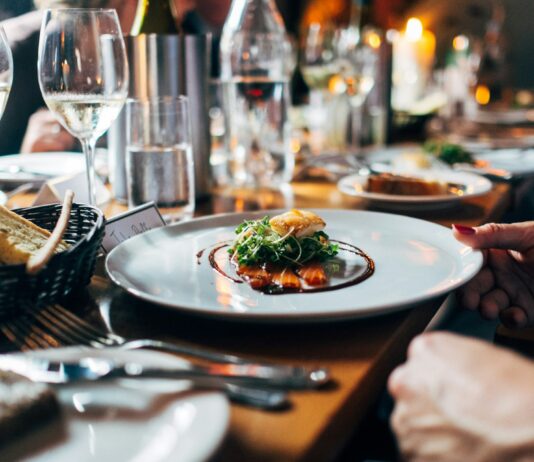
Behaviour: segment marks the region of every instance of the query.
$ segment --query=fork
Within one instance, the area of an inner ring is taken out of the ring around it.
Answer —
[[[222,391],[233,401],[239,403],[263,409],[270,410],[286,408],[289,403],[286,392],[278,390],[266,389],[240,385],[230,381],[218,380],[210,380],[209,375],[202,374],[197,377],[189,378],[190,383],[197,389],[214,389]],[[29,319],[24,320],[20,319],[3,324],[0,329],[9,340],[24,352],[49,348],[56,348],[64,345],[63,343],[34,323]],[[98,346],[102,348],[103,344]]]
[[[151,339],[127,339],[114,333],[101,331],[61,306],[56,304],[47,307],[41,310],[32,310],[32,315],[46,330],[40,329],[36,325],[27,326],[26,331],[35,333],[29,340],[39,344],[55,342],[57,347],[60,344],[76,344],[87,345],[95,348],[116,347],[127,349],[141,349],[146,348],[205,359],[213,362],[231,364],[238,366],[246,366],[265,377],[271,377],[284,382],[284,386],[296,389],[318,388],[330,380],[330,376],[328,370],[324,368],[309,368],[305,367],[263,363],[255,363],[240,357],[208,351],[197,348],[174,344]]]

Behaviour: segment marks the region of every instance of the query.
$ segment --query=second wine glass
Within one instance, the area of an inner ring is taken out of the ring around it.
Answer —
[[[3,28],[0,24],[0,119],[2,116],[10,93],[13,77],[13,63],[12,54]]]
[[[38,63],[38,74],[40,87],[46,104],[66,129],[81,141],[86,160],[89,201],[91,205],[96,205],[96,192],[94,162],[94,150],[97,139],[106,132],[121,111],[127,97],[128,89],[128,68],[123,37],[115,10],[97,9],[50,9],[45,11],[41,28]]]

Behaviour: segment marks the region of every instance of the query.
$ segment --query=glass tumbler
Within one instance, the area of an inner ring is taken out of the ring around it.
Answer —
[[[130,99],[127,103],[127,140],[126,161],[127,183],[129,206],[134,207],[152,201],[158,206],[167,223],[192,218],[195,206],[194,171],[191,136],[190,118],[187,97],[162,97],[146,99]]]

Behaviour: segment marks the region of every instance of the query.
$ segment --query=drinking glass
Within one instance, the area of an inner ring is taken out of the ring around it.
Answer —
[[[336,42],[338,61],[340,75],[344,83],[344,91],[348,98],[351,110],[350,112],[351,126],[349,132],[351,136],[351,147],[353,151],[357,151],[360,146],[359,140],[361,129],[362,109],[367,97],[374,86],[376,77],[378,56],[378,50],[369,45],[364,39],[359,28],[349,28],[338,31]]]
[[[308,27],[304,35],[300,56],[300,71],[310,91],[309,100],[309,107],[306,112],[306,121],[309,133],[311,152],[315,154],[330,152],[339,152],[345,144],[346,138],[344,130],[340,129],[346,118],[342,116],[345,104],[343,93],[344,89],[339,86],[343,84],[339,75],[340,69],[336,44],[337,28],[332,24],[326,23],[322,24],[312,23]]]
[[[2,117],[7,101],[11,88],[13,77],[13,63],[12,56],[3,27],[0,24],[0,118]]]
[[[331,26],[311,23],[307,30],[301,52],[300,63],[300,69],[303,77],[310,90],[320,92],[323,97],[327,96],[331,79],[339,73],[339,68],[337,58],[337,52],[335,44],[335,29]]]
[[[41,28],[38,61],[38,74],[41,91],[46,104],[66,129],[81,142],[86,159],[87,179],[90,204],[96,206],[94,158],[95,144],[97,140],[110,126],[120,112],[127,98],[128,86],[128,69],[123,38],[116,11],[111,9],[70,9],[49,9],[45,11]]]
[[[126,107],[127,131],[126,165],[129,206],[134,207],[152,201],[160,208],[167,222],[191,218],[195,208],[194,171],[192,150],[190,118],[187,97],[161,97],[142,100],[129,99]]]

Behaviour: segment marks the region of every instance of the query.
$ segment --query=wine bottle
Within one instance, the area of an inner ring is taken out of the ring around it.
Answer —
[[[362,29],[372,23],[371,14],[371,0],[353,0],[351,3],[351,11],[350,24],[359,28]]]
[[[150,34],[150,33],[163,34],[176,34],[181,33],[177,24],[173,0],[139,0],[134,20],[131,31],[131,35]]]

